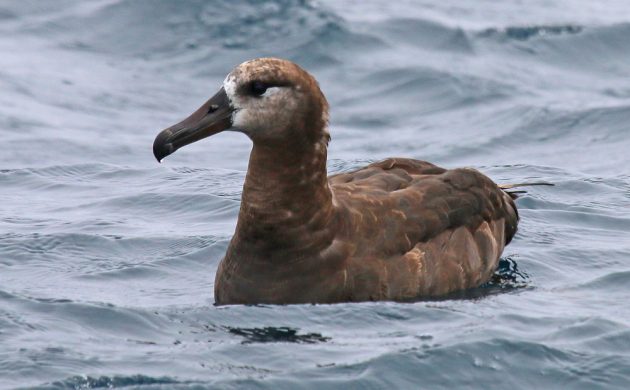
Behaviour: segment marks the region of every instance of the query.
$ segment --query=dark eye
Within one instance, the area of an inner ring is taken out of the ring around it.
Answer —
[[[250,85],[250,90],[252,95],[257,96],[261,96],[266,92],[269,87],[268,85],[260,81],[253,81]]]

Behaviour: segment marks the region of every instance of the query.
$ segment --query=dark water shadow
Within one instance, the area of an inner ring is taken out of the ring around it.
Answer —
[[[287,327],[274,327],[252,328],[226,327],[229,333],[245,338],[242,342],[243,344],[256,343],[272,343],[279,342],[312,344],[330,341],[331,338],[320,335],[322,334],[316,333],[298,334],[299,329]]]
[[[497,269],[491,280],[480,287],[481,288],[496,288],[504,290],[511,290],[529,287],[530,278],[528,273],[519,269],[517,262],[512,257],[500,258],[500,260]]]
[[[500,258],[497,269],[491,279],[479,287],[455,292],[438,297],[428,299],[416,300],[413,302],[426,301],[463,300],[472,300],[479,299],[504,293],[507,293],[534,288],[530,286],[530,278],[527,273],[519,269],[517,262],[511,257]]]
[[[551,25],[529,26],[511,26],[504,28],[490,28],[482,31],[477,35],[483,38],[490,37],[499,37],[505,39],[524,41],[538,37],[544,37],[564,35],[568,34],[573,35],[581,33],[584,29],[584,27],[580,25],[574,25],[568,24],[566,25]]]
[[[144,375],[132,375],[128,376],[120,375],[114,376],[102,376],[98,377],[86,376],[73,376],[60,381],[57,381],[34,387],[27,387],[30,389],[44,390],[63,389],[104,389],[136,387],[153,386],[158,386],[155,388],[173,388],[179,384],[186,384],[186,382],[181,382],[169,377],[152,377]],[[161,387],[167,385],[169,387]]]

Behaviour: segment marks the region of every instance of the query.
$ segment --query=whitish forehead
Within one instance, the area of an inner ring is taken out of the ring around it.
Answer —
[[[232,98],[236,96],[236,91],[238,86],[250,80],[261,78],[265,79],[270,78],[279,78],[281,74],[285,77],[291,77],[291,67],[286,65],[286,61],[277,59],[267,58],[259,58],[261,59],[250,60],[242,63],[233,69],[226,77],[223,83],[224,88],[228,97]]]
[[[237,86],[236,78],[231,72],[225,79],[223,83],[223,87],[227,95],[230,100],[233,100],[233,98],[236,94],[236,90]]]
[[[240,64],[231,71],[226,77],[223,83],[224,88],[228,97],[232,98],[232,97],[236,96],[236,91],[238,84],[243,82],[253,77],[253,74],[259,73],[265,69],[261,64],[257,64],[258,60],[250,60]]]

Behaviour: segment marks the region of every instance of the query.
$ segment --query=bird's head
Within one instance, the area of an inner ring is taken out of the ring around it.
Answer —
[[[159,161],[186,145],[226,130],[238,131],[246,134],[257,144],[293,145],[303,143],[327,142],[328,104],[315,79],[307,72],[297,65],[289,61],[275,58],[260,58],[242,63],[229,73],[218,92],[191,115],[179,123],[164,130],[156,137],[153,147],[154,155]]]

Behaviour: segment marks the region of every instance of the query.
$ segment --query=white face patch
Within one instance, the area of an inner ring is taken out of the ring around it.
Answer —
[[[230,102],[234,110],[232,114],[232,126],[238,128],[243,125],[243,116],[242,103],[236,92],[237,86],[236,77],[231,74],[228,74],[223,83],[223,87]]]
[[[247,122],[246,117],[247,119],[247,110],[238,109],[240,110],[235,110],[232,114],[232,125],[233,127],[241,130],[241,131],[245,131],[244,126],[245,126]]]
[[[240,100],[236,93],[237,84],[236,79],[233,75],[229,74],[223,82],[223,86],[230,101],[233,104],[234,108],[240,108]],[[271,87],[266,89],[266,91],[259,97],[267,97],[272,95],[276,93],[280,90],[280,87]]]
[[[280,88],[278,87],[271,87],[266,89],[265,93],[262,94],[261,97],[268,97],[274,94],[279,92]]]
[[[261,113],[261,105],[264,107],[263,99],[269,98],[275,95],[281,91],[281,87],[270,87],[261,95],[257,97],[239,96],[237,92],[237,88],[238,84],[236,78],[233,74],[229,74],[225,79],[223,83],[223,87],[230,102],[230,103],[234,109],[232,116],[232,121],[233,127],[238,128],[244,131],[248,128],[252,121],[257,121],[254,112]],[[256,110],[250,114],[250,108]]]
[[[223,87],[230,101],[234,107],[234,101],[236,97],[236,88],[237,86],[235,77],[233,75],[229,74],[225,79],[223,83]]]
[[[223,82],[223,87],[232,108],[232,126],[234,130],[247,134],[250,138],[263,139],[281,138],[291,135],[292,122],[304,107],[300,106],[304,97],[299,91],[299,82],[296,88],[290,85],[267,84],[260,79],[269,79],[263,71],[270,69],[275,69],[275,67],[263,65],[260,71],[250,63],[246,62],[238,66],[226,76]],[[261,88],[269,86],[265,89]]]

